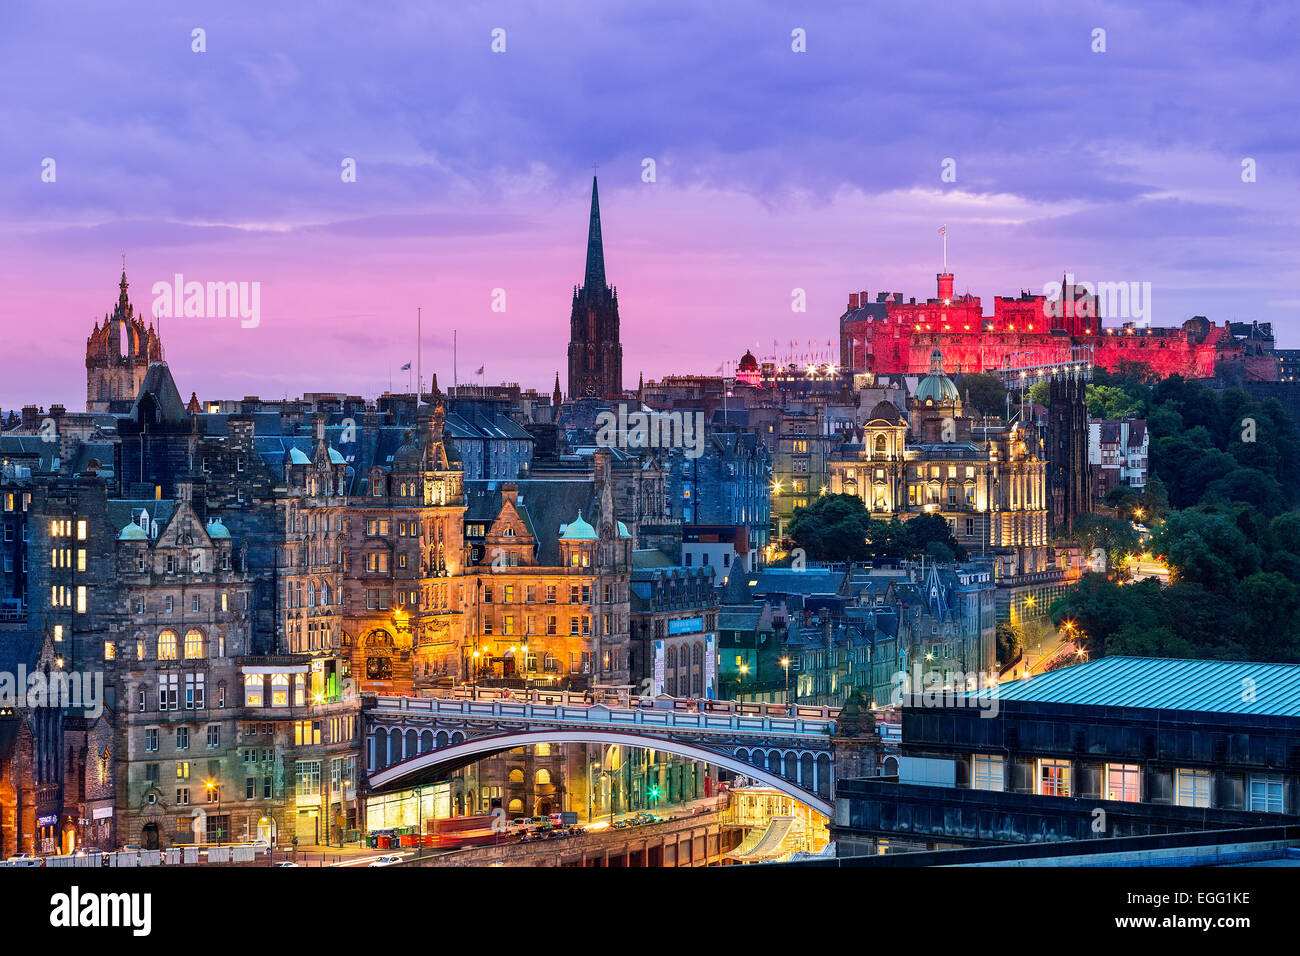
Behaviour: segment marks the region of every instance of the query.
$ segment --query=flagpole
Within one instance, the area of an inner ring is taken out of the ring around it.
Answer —
[[[415,403],[417,411],[421,401],[422,385],[421,347],[422,343],[422,308],[417,307],[417,364],[416,371],[417,385]]]
[[[458,386],[457,371],[457,331],[453,328],[453,390]]]

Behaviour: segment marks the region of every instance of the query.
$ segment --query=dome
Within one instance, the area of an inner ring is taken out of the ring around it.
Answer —
[[[618,520],[617,525],[619,537],[626,538],[632,537],[625,523]]]
[[[566,526],[561,536],[563,540],[598,540],[598,535],[593,526],[583,519],[580,509],[576,520]]]
[[[310,464],[310,459],[301,450],[296,447],[292,447],[289,453],[290,463],[294,465]]]
[[[219,519],[213,519],[206,525],[206,532],[211,539],[229,539],[231,536],[229,531],[221,520]]]
[[[943,354],[937,347],[931,354],[930,373],[919,383],[914,397],[917,402],[923,403],[929,401],[935,404],[958,404],[959,394],[954,382],[943,372]]]
[[[758,361],[748,349],[739,362],[738,369],[741,371],[757,371],[759,368]]]
[[[345,463],[345,459],[343,457],[337,450],[332,447],[328,448],[329,459],[332,464],[341,464]]]
[[[118,540],[143,541],[147,541],[148,537],[145,531],[137,524],[133,522],[122,528],[118,536]]]

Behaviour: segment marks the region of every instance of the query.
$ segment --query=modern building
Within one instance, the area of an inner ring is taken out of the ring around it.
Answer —
[[[968,694],[924,691],[904,700],[899,757],[885,760],[882,777],[839,781],[834,834],[842,855],[874,854],[905,845],[916,849],[1077,840],[1300,823],[1300,774],[1296,767],[1294,742],[1300,729],[1300,665],[1116,657],[1100,659]]]

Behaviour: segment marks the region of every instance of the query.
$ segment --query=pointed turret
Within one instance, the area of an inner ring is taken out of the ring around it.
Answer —
[[[599,207],[597,180],[593,175],[593,180],[584,288],[589,297],[601,295],[606,289],[606,279]]]
[[[559,377],[557,369],[556,374],[552,398],[553,407],[558,410],[562,402],[562,395]]]

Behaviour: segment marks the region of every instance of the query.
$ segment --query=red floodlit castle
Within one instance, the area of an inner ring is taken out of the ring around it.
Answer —
[[[947,272],[938,274],[937,297],[919,302],[896,293],[879,293],[873,302],[866,291],[850,294],[847,310],[840,318],[840,365],[853,370],[900,374],[925,374],[935,348],[942,350],[947,368],[954,372],[975,372],[999,368],[1047,365],[1070,360],[1072,347],[1092,347],[1095,365],[1114,370],[1125,362],[1143,363],[1160,377],[1177,374],[1190,378],[1225,376],[1247,380],[1276,381],[1279,373],[1269,325],[1214,323],[1198,315],[1177,328],[1150,328],[1128,323],[1119,328],[1103,328],[1096,295],[1066,281],[1057,299],[1022,291],[1019,297],[995,296],[992,316],[985,315],[980,298],[969,294],[954,296],[954,275]]]

